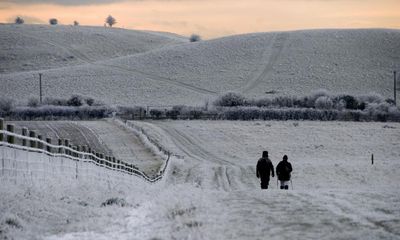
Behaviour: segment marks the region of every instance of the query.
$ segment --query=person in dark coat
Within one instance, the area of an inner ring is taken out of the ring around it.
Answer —
[[[288,190],[289,188],[289,182],[291,177],[292,167],[291,163],[287,161],[288,159],[287,155],[284,155],[282,161],[278,163],[277,167],[276,168],[276,172],[278,179],[280,182],[280,189],[284,189]]]
[[[271,161],[268,157],[268,151],[263,151],[262,156],[263,157],[259,159],[257,163],[256,171],[257,179],[258,177],[261,181],[261,189],[268,189],[269,182],[270,178],[270,173],[274,178],[274,167]]]

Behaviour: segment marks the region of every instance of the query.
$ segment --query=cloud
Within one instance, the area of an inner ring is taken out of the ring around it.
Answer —
[[[127,1],[125,0],[3,0],[2,2],[8,3],[21,4],[49,4],[64,5],[68,6],[85,5],[91,5],[104,4]],[[136,0],[139,1],[141,0]]]

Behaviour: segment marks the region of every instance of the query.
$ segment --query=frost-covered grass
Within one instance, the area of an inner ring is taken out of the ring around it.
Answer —
[[[158,184],[149,185],[139,181],[131,185],[132,190],[105,189],[95,185],[83,186],[56,187],[49,183],[51,191],[44,191],[45,187],[28,188],[24,186],[16,188],[8,184],[0,186],[2,199],[0,209],[7,209],[7,218],[16,219],[21,224],[22,229],[2,225],[6,235],[22,239],[27,236],[49,239],[243,239],[340,239],[397,239],[400,235],[398,227],[400,214],[400,203],[398,185],[400,181],[399,148],[400,125],[396,123],[355,123],[351,122],[267,121],[246,122],[212,121],[156,121],[152,122],[132,122],[145,130],[149,137],[174,153],[165,180]],[[268,150],[274,166],[286,153],[293,166],[293,190],[285,191],[276,189],[276,179],[272,177],[269,190],[261,191],[255,173],[255,165],[263,150]],[[116,205],[100,207],[107,199],[123,199],[128,206],[122,207]],[[373,166],[370,159],[373,152],[375,161]],[[70,218],[70,224],[62,223],[66,218]],[[15,198],[22,201],[6,201]],[[34,199],[45,199],[40,202]]]
[[[366,29],[362,30],[324,30],[281,32],[250,34],[185,44],[171,45],[136,54],[123,49],[116,51],[119,55],[128,54],[119,58],[93,57],[95,61],[89,64],[79,59],[79,66],[70,66],[64,63],[62,68],[39,71],[6,73],[0,75],[0,80],[5,87],[0,90],[2,95],[26,100],[37,91],[37,78],[39,72],[43,72],[44,94],[49,97],[69,97],[71,93],[78,93],[104,100],[106,104],[143,105],[176,105],[180,104],[201,105],[207,100],[215,98],[218,94],[228,91],[237,91],[252,97],[261,97],[268,93],[279,95],[304,95],[316,89],[324,88],[334,93],[346,93],[352,95],[358,95],[375,92],[387,98],[392,96],[393,70],[400,67],[394,60],[400,55],[400,35],[398,30],[382,29]],[[7,34],[4,41],[13,42],[10,51],[16,51],[25,39],[21,34],[30,34],[34,32],[28,25],[14,29],[15,34]],[[52,45],[47,49],[85,59],[102,52],[96,50],[90,51],[80,47],[64,49]],[[57,26],[57,34],[47,30],[44,39],[54,34],[63,36],[68,35],[69,27]],[[122,37],[129,33],[119,29],[113,30],[113,37]],[[6,60],[9,65],[22,64],[20,59],[16,61]],[[35,48],[35,54],[49,44],[38,41],[44,46]],[[14,36],[21,41],[10,40],[8,36]],[[83,40],[91,39],[83,34]],[[107,45],[100,42],[96,47]],[[29,49],[18,50],[29,53]],[[109,29],[98,28],[103,32]],[[142,40],[148,39],[146,34]]]

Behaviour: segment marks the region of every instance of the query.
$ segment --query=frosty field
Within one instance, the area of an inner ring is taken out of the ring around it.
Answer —
[[[43,97],[60,97],[67,98],[73,93],[92,96],[108,104],[169,106],[178,104],[203,105],[205,101],[212,100],[219,94],[229,91],[235,91],[248,96],[262,97],[267,92],[273,92],[278,95],[293,95],[302,96],[320,88],[324,88],[333,93],[364,94],[375,92],[387,97],[392,97],[392,71],[399,68],[400,44],[400,31],[390,29],[310,30],[299,31],[258,33],[232,36],[193,43],[178,36],[170,34],[94,27],[50,26],[31,26],[0,25],[0,51],[5,54],[1,61],[0,81],[4,87],[0,88],[0,94],[17,99],[22,102],[37,94],[38,90],[38,74],[43,73]]]
[[[33,181],[29,186],[22,185],[17,188],[12,184],[1,185],[0,211],[4,213],[3,218],[17,219],[22,228],[13,228],[3,222],[0,226],[1,234],[21,239],[193,239],[400,239],[400,202],[398,184],[400,180],[399,169],[400,125],[396,123],[311,122],[303,121],[298,122],[256,121],[252,122],[230,121],[156,121],[152,122],[132,122],[135,126],[142,128],[148,137],[174,154],[163,181],[153,185],[133,179],[132,184],[109,187],[96,185],[96,183],[82,184],[78,182],[62,183],[49,182],[45,184]],[[263,150],[268,150],[272,161],[275,166],[285,153],[294,167],[292,191],[276,190],[276,179],[272,177],[269,190],[261,191],[255,173],[255,165]],[[100,207],[101,203],[111,197],[124,198],[129,205],[124,207],[113,206]],[[375,163],[371,165],[371,153],[374,153]],[[11,201],[16,198],[21,201]]]

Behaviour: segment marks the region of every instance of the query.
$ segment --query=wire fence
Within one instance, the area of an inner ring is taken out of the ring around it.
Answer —
[[[170,156],[168,152],[168,158],[165,162],[161,170],[157,175],[150,177],[132,164],[119,160],[114,157],[92,151],[90,147],[84,146],[72,146],[68,140],[64,139],[58,139],[58,145],[52,144],[52,140],[47,137],[45,141],[33,131],[29,131],[25,128],[22,129],[22,134],[15,133],[13,124],[4,125],[4,120],[0,118],[0,132],[1,164],[0,168],[1,178],[15,180],[21,179],[47,178],[51,176],[64,177],[75,179],[83,178],[87,180],[102,180],[125,181],[132,182],[132,176],[138,177],[150,183],[156,182],[162,179],[169,162]]]

